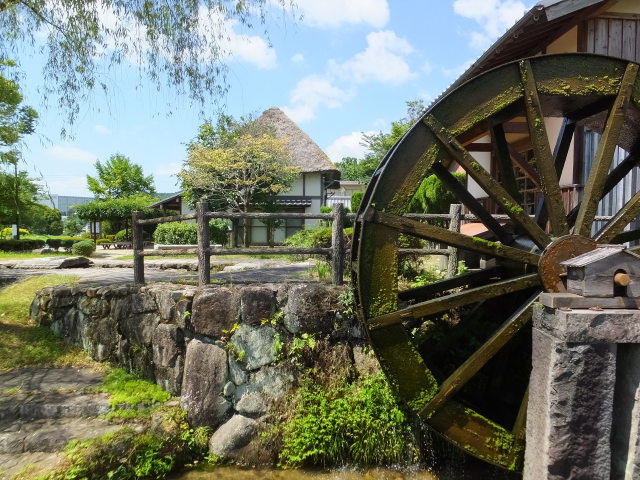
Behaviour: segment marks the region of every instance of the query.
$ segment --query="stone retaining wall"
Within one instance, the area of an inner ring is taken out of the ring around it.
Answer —
[[[230,457],[248,443],[273,402],[295,387],[301,368],[315,362],[325,368],[371,373],[377,369],[377,362],[363,350],[364,337],[355,320],[346,314],[339,297],[347,292],[346,288],[320,284],[270,284],[246,286],[209,286],[201,288],[171,284],[154,284],[145,286],[66,287],[60,286],[41,290],[32,303],[30,316],[41,325],[48,326],[67,341],[84,349],[96,360],[116,363],[155,382],[180,399],[193,426],[209,425],[216,430],[210,443],[213,454]],[[290,346],[296,339],[313,339],[314,351],[292,359]]]

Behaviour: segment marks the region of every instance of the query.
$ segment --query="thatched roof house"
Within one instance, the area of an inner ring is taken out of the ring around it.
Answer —
[[[256,121],[272,129],[276,137],[286,139],[286,145],[291,155],[291,163],[296,166],[299,166],[302,173],[323,172],[332,178],[339,178],[339,171],[317,144],[295,123],[280,109],[276,107],[272,107],[265,111]]]

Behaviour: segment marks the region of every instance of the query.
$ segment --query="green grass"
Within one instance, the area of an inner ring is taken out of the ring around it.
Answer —
[[[285,259],[286,255],[212,255],[211,259],[231,259],[235,260],[242,259]],[[172,259],[187,259],[189,258],[196,259],[198,255],[192,254],[188,254],[184,255],[169,255],[171,256],[157,255],[145,256],[145,260]],[[133,255],[123,255],[114,259],[116,260],[133,260]]]
[[[97,365],[80,349],[67,345],[48,328],[38,326],[29,318],[29,308],[36,292],[42,288],[63,283],[72,283],[77,281],[77,277],[68,275],[49,275],[29,278],[8,286],[0,290],[0,371],[16,368],[31,366],[93,366]]]
[[[110,418],[133,418],[148,417],[153,408],[169,400],[170,394],[157,385],[147,381],[127,372],[121,368],[113,368],[109,372],[99,390],[110,394],[109,401],[113,411],[106,415]]]
[[[0,259],[23,259],[42,258],[56,256],[70,256],[70,253],[60,252],[56,252],[52,253],[44,254],[25,252],[10,252],[0,251]]]

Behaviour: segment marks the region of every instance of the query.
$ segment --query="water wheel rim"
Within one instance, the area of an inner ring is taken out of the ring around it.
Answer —
[[[553,263],[542,252],[561,236],[564,240],[557,245],[572,245],[572,235],[580,239],[574,244],[585,250],[596,244],[615,241],[629,221],[640,213],[640,195],[636,195],[602,230],[591,235],[597,202],[615,179],[608,173],[615,146],[621,146],[634,152],[638,139],[633,127],[640,103],[640,87],[637,81],[638,65],[621,59],[585,54],[563,54],[537,57],[503,65],[471,80],[436,102],[390,151],[376,171],[363,199],[356,224],[352,249],[352,275],[359,316],[383,369],[400,399],[438,433],[468,453],[501,467],[516,470],[522,468],[527,397],[526,390],[512,426],[505,427],[451,398],[460,388],[460,378],[449,377],[443,382],[438,382],[403,325],[408,320],[440,311],[448,300],[457,305],[467,305],[477,295],[523,295],[521,303],[483,346],[478,357],[495,351],[506,336],[508,341],[530,318],[532,304],[541,291],[553,289],[554,282],[540,277],[538,263]],[[398,313],[398,287],[397,283],[398,239],[400,232],[440,241],[457,247],[487,254],[523,266],[520,274],[493,283],[488,287],[444,294],[444,300],[427,301]],[[446,165],[454,160],[500,205],[513,222],[538,249],[532,253],[499,225],[487,225],[501,242],[486,242],[470,237],[455,236],[443,229],[429,229],[402,217],[403,210],[428,172],[446,176]],[[525,116],[537,163],[534,171],[544,193],[544,203],[533,220],[521,207],[507,178],[501,183],[493,181],[462,145],[465,140],[492,130],[492,138],[503,139],[493,146],[494,151],[505,147],[501,124],[517,115]],[[561,171],[575,127],[579,121],[604,134],[581,207],[565,216],[559,189],[558,163]],[[559,115],[565,119],[553,153],[542,118]],[[473,369],[465,361],[455,372],[473,376]],[[545,266],[544,271],[558,272]]]

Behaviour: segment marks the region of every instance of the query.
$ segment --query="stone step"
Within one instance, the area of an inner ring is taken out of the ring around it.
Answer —
[[[44,392],[49,391],[72,390],[78,392],[89,387],[96,387],[102,384],[104,373],[96,372],[88,368],[74,368],[70,367],[60,368],[44,368],[31,367],[13,370],[0,374],[0,394],[10,391],[21,392],[31,392],[35,391]]]
[[[9,480],[19,473],[24,476],[29,475],[30,478],[36,478],[55,468],[62,459],[63,455],[59,453],[39,452],[30,452],[18,454],[14,453],[8,454],[0,454],[0,480]]]
[[[70,440],[84,440],[101,436],[115,431],[123,427],[119,425],[115,425],[101,419],[93,418],[59,418],[57,419],[43,419],[28,421],[20,420],[5,425],[0,430],[0,454],[21,454],[27,452],[54,452],[61,451]]]
[[[96,394],[84,394],[49,392],[45,393],[35,393],[31,392],[0,396],[0,429],[2,424],[20,419],[36,419],[74,417],[92,417],[107,413],[111,410],[108,399],[109,395],[104,393]]]

